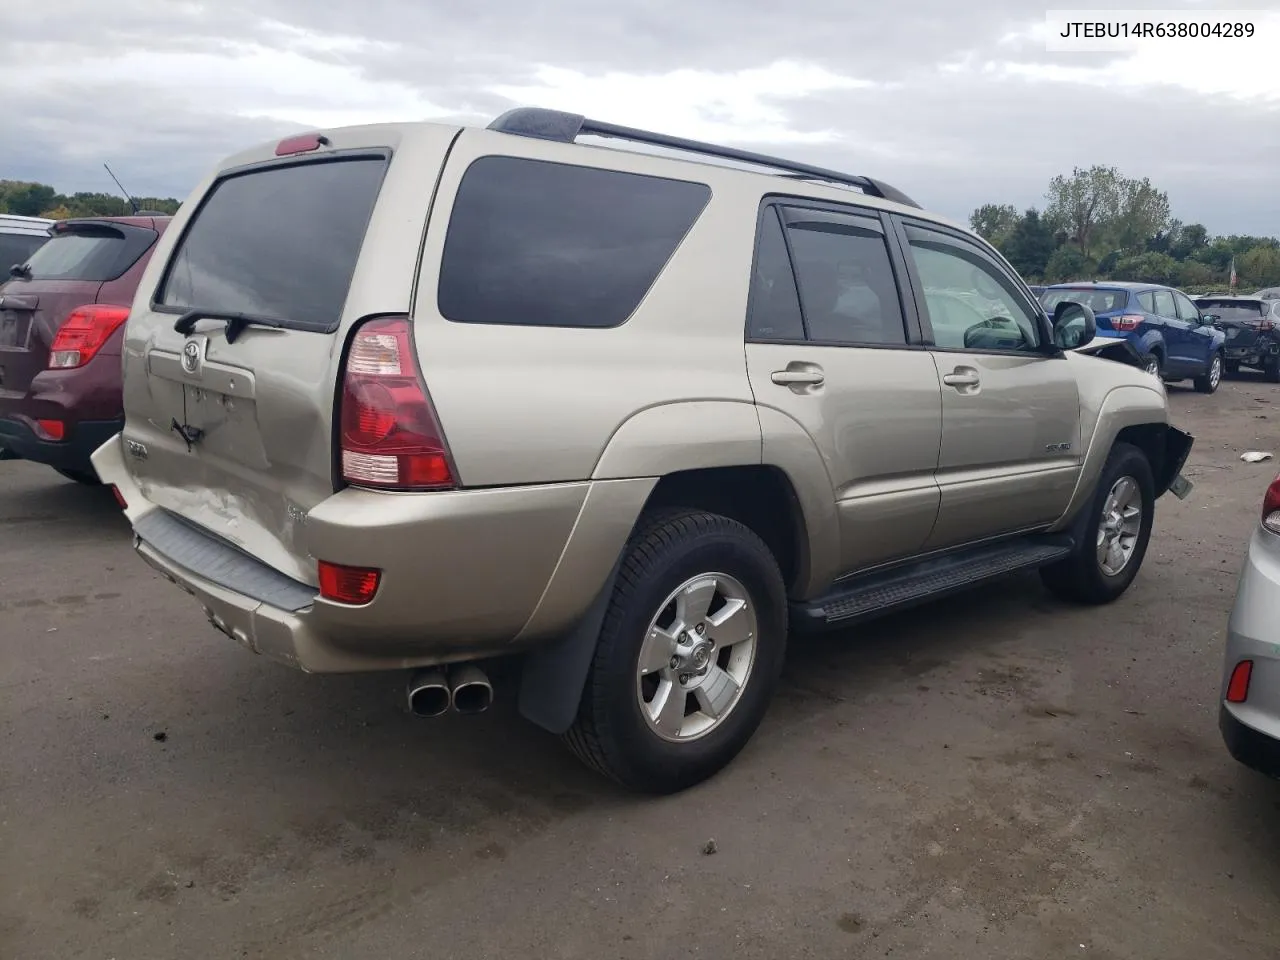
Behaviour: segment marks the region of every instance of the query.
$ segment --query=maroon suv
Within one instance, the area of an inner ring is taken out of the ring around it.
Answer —
[[[123,420],[121,346],[124,322],[146,264],[170,217],[139,215],[63,220],[50,227],[51,238],[24,263],[13,267],[7,281],[0,286],[0,459],[25,459],[51,466],[66,477],[88,485],[99,483],[89,459],[92,452],[121,428]]]

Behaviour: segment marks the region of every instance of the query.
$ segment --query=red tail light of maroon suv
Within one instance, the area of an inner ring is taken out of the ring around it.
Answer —
[[[98,480],[89,459],[93,451],[121,429],[123,419],[121,347],[124,324],[137,287],[157,241],[171,218],[140,216],[64,220],[50,227],[51,238],[23,264],[14,265],[0,288],[0,459],[23,459],[46,464],[79,483],[96,484]]]

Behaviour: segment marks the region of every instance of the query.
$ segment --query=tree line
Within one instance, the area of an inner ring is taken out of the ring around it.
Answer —
[[[69,195],[60,194],[51,186],[36,182],[9,180],[0,180],[0,213],[56,219],[101,216],[125,216],[133,213],[133,207],[125,197],[105,193],[79,192]],[[173,215],[178,209],[182,201],[172,198],[134,197],[138,209]]]
[[[1273,237],[1236,235],[1212,237],[1201,223],[1185,224],[1173,217],[1167,193],[1154,187],[1149,180],[1124,177],[1115,167],[1096,166],[1053,177],[1046,192],[1044,210],[1033,207],[1021,213],[1010,204],[984,204],[970,214],[970,227],[998,248],[1028,281],[1052,283],[1079,280],[1123,280],[1168,284],[1196,293],[1227,288],[1234,261],[1240,292],[1280,285],[1280,241]]]

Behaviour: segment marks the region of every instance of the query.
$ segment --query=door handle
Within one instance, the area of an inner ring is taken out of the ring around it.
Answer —
[[[980,385],[980,379],[977,374],[971,372],[967,373],[957,371],[943,376],[942,380],[944,384],[954,387],[973,387]]]
[[[771,374],[772,383],[785,386],[804,385],[821,385],[826,380],[822,371],[794,369],[775,371]]]

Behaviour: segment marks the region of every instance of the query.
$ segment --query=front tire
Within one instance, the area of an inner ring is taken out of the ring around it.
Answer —
[[[720,515],[698,511],[670,511],[644,519],[629,542],[590,669],[577,718],[565,737],[568,746],[585,763],[629,788],[648,793],[675,793],[709,778],[731,762],[757,729],[776,690],[785,652],[787,628],[786,591],[777,562],[763,541],[745,525]]]
[[[1071,555],[1063,560],[1042,569],[1041,576],[1047,588],[1061,599],[1092,605],[1111,603],[1126,591],[1138,573],[1148,545],[1154,518],[1154,481],[1149,461],[1140,449],[1125,443],[1116,443],[1099,479],[1094,496],[1089,504],[1081,535]]]
[[[1215,352],[1210,362],[1209,367],[1205,374],[1194,378],[1194,387],[1200,393],[1211,394],[1216,392],[1221,382],[1223,369],[1223,358],[1221,352]]]

